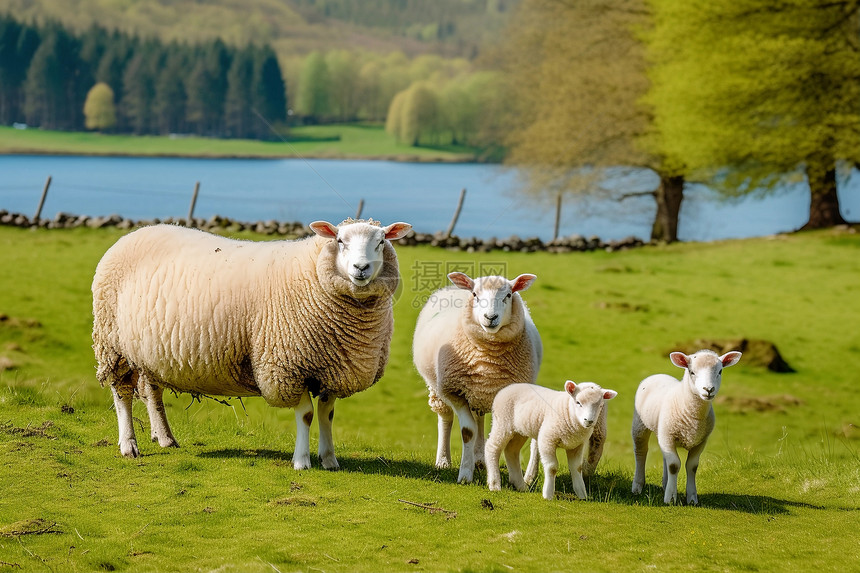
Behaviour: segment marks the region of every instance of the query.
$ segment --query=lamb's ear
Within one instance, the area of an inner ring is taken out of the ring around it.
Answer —
[[[532,274],[522,274],[517,277],[513,280],[509,281],[513,292],[523,291],[528,289],[532,284],[537,277]]]
[[[385,239],[394,240],[402,238],[412,229],[412,225],[404,222],[397,222],[382,228],[385,232]]]
[[[464,273],[460,272],[452,272],[447,275],[450,281],[456,286],[462,289],[472,291],[474,287],[474,281]]]
[[[613,390],[608,389],[604,389],[603,399],[606,400],[610,400],[616,397],[617,396],[617,392]]]
[[[568,394],[572,396],[575,394],[576,388],[576,383],[571,380],[567,380],[564,385],[564,389]]]
[[[317,221],[310,223],[309,227],[314,233],[323,238],[333,239],[337,238],[338,230],[336,226],[326,221]]]
[[[680,368],[688,368],[690,360],[688,356],[681,352],[672,352],[669,356],[672,363]]]
[[[724,368],[730,367],[735,364],[741,359],[742,353],[738,351],[732,351],[727,353],[720,357],[720,361],[721,361]]]

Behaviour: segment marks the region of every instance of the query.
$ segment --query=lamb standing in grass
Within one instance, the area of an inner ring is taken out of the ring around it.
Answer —
[[[132,401],[135,391],[146,402],[151,424],[151,438],[163,447],[178,447],[166,418],[162,397],[164,388],[196,395],[261,396],[272,406],[295,408],[297,427],[294,468],[310,468],[309,432],[314,413],[311,395],[319,396],[319,453],[324,469],[338,469],[331,432],[335,398],[345,398],[374,384],[384,373],[393,329],[392,296],[399,283],[398,259],[389,241],[403,237],[412,227],[404,222],[381,227],[375,222],[346,220],[338,226],[320,220],[309,225],[317,235],[300,241],[239,241],[181,227],[162,225],[142,228],[123,237],[107,251],[97,267],[92,287],[94,320],[93,335],[98,381],[111,387],[118,418],[120,452],[127,457],[139,456],[132,420]]]
[[[498,491],[502,488],[499,465],[500,452],[504,449],[510,482],[518,490],[525,491],[528,483],[537,475],[537,458],[533,446],[527,474],[524,480],[520,463],[520,450],[527,439],[532,438],[544,467],[543,498],[553,500],[558,463],[556,453],[558,448],[565,448],[574,491],[581,500],[587,497],[582,471],[589,440],[596,424],[605,410],[605,402],[614,398],[618,393],[590,382],[577,384],[569,380],[564,384],[564,391],[557,391],[531,384],[513,384],[499,391],[493,403],[492,416],[492,429],[486,445],[487,478],[489,490]]]
[[[645,464],[651,432],[656,432],[659,446],[663,454],[663,473],[664,503],[677,503],[677,479],[681,462],[677,450],[679,446],[688,450],[686,465],[687,483],[686,498],[688,504],[698,504],[698,500],[695,480],[700,456],[715,425],[715,418],[712,403],[720,388],[722,370],[737,363],[741,356],[741,352],[733,351],[720,356],[709,350],[701,350],[689,356],[679,352],[670,353],[672,364],[686,370],[680,382],[672,376],[661,374],[651,376],[641,381],[635,396],[635,407],[632,428],[636,466],[632,487],[633,494],[640,494],[645,484]]]
[[[438,440],[436,466],[442,468],[451,466],[450,437],[454,411],[460,423],[463,449],[458,482],[472,482],[476,462],[482,462],[484,451],[484,415],[492,409],[493,400],[500,389],[515,382],[532,383],[536,380],[542,357],[542,346],[539,334],[519,293],[530,287],[536,277],[525,273],[512,281],[496,275],[473,280],[464,273],[454,272],[447,276],[456,285],[435,291],[418,316],[413,345],[414,364],[425,381],[429,391],[429,405],[438,416]]]

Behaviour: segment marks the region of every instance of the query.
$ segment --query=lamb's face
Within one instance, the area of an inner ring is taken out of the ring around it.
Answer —
[[[366,286],[378,276],[383,266],[383,258],[385,241],[401,238],[411,229],[411,225],[404,223],[395,223],[386,227],[381,227],[361,222],[342,224],[338,227],[323,221],[311,223],[310,228],[320,236],[337,241],[337,255],[336,264],[341,274],[357,286]]]
[[[692,392],[704,401],[712,401],[720,390],[722,369],[734,365],[741,358],[741,353],[736,351],[720,356],[709,350],[702,350],[688,356],[680,352],[674,352],[669,355],[674,365],[686,369],[688,374],[684,379]]]
[[[473,280],[463,273],[454,272],[448,275],[449,279],[457,286],[472,293],[471,311],[473,320],[487,333],[494,334],[511,322],[511,313],[514,293],[529,288],[537,276],[524,273],[511,281],[499,276],[481,277]]]
[[[618,394],[614,390],[602,389],[599,385],[589,382],[577,384],[569,380],[565,384],[565,390],[570,397],[570,410],[573,417],[583,428],[591,428],[597,421],[605,401],[613,398]]]

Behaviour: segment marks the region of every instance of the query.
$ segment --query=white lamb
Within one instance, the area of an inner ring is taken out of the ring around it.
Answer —
[[[460,423],[463,451],[457,482],[472,482],[476,462],[482,462],[484,451],[484,415],[492,409],[493,400],[500,389],[515,382],[535,383],[542,357],[542,346],[539,334],[519,293],[532,285],[536,275],[524,274],[511,281],[499,276],[480,277],[474,280],[463,273],[453,272],[447,276],[455,284],[434,292],[419,315],[414,336],[413,351],[414,363],[429,389],[429,405],[438,416],[438,438],[436,466],[442,468],[451,466],[450,437],[454,411]]]
[[[566,452],[574,490],[579,499],[588,498],[582,473],[589,441],[596,424],[605,410],[605,402],[614,398],[618,393],[590,382],[576,384],[568,379],[562,392],[531,384],[513,384],[499,391],[493,403],[492,416],[492,429],[486,444],[487,480],[490,491],[501,490],[501,479],[499,466],[500,452],[504,449],[510,484],[522,492],[537,474],[537,459],[534,446],[535,442],[544,470],[543,498],[553,500],[558,466],[556,450],[562,447]],[[533,438],[532,454],[525,480],[520,466],[520,451],[527,438]]]
[[[146,402],[151,425],[151,438],[163,447],[178,447],[166,419],[162,398],[164,388],[196,395],[261,396],[272,406],[295,408],[297,432],[293,461],[295,469],[310,468],[309,432],[314,413],[311,395],[319,396],[319,454],[324,469],[338,469],[331,432],[335,398],[345,398],[374,384],[384,373],[393,329],[392,296],[399,283],[398,260],[389,240],[401,238],[412,227],[404,222],[381,227],[376,222],[346,220],[338,226],[320,220],[310,225],[316,236],[296,241],[255,242],[234,240],[177,226],[161,225],[142,228],[123,237],[106,252],[97,267],[92,287],[94,320],[93,335],[98,381],[111,386],[118,418],[120,452],[127,457],[139,456],[132,420],[132,399],[135,392]]]
[[[685,370],[682,380],[663,374],[652,375],[641,382],[636,392],[632,431],[636,467],[632,487],[633,494],[640,494],[645,484],[645,465],[651,433],[656,432],[659,446],[663,454],[663,473],[664,503],[677,503],[677,480],[681,462],[677,450],[679,446],[688,450],[686,465],[687,484],[686,497],[688,504],[698,504],[698,500],[695,480],[700,456],[715,425],[715,418],[712,403],[720,388],[722,370],[737,363],[742,356],[741,352],[733,351],[720,356],[709,350],[701,350],[689,356],[679,352],[672,352],[669,357],[674,365]]]

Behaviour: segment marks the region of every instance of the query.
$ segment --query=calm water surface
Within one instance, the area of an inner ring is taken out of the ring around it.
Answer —
[[[322,218],[336,223],[355,214],[360,198],[365,200],[363,215],[388,223],[399,220],[410,222],[421,233],[447,229],[461,189],[467,188],[467,196],[455,233],[463,237],[538,236],[547,241],[553,234],[554,206],[530,200],[522,193],[523,185],[516,170],[485,164],[423,164],[380,161],[123,158],[46,156],[0,156],[0,209],[33,215],[47,175],[54,177],[42,216],[50,219],[58,212],[93,215],[119,214],[136,220],[186,216],[195,181],[202,183],[194,216],[206,218],[217,214],[243,221],[275,220],[309,222]],[[708,189],[699,186],[688,191],[681,210],[680,239],[698,241],[759,236],[796,229],[808,220],[809,196],[805,185],[795,184],[765,199],[745,199],[728,203],[718,201]],[[634,235],[647,240],[655,207],[651,198],[642,198],[621,203],[568,201],[564,207],[560,234],[596,235],[607,241]],[[860,174],[855,173],[839,185],[843,214],[854,221],[860,212]],[[652,174],[644,173],[625,182],[629,191],[651,189],[657,184]]]

